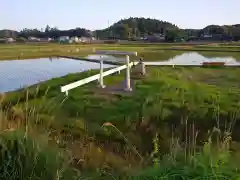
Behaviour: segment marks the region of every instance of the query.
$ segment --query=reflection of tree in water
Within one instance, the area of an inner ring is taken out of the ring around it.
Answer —
[[[240,53],[236,53],[230,52],[232,53],[222,52],[201,52],[203,51],[197,53],[199,54],[206,58],[222,57],[229,57],[227,58],[231,57],[239,61],[240,61]]]
[[[177,56],[184,54],[186,52],[180,51],[169,51],[157,50],[159,51],[140,52],[137,54],[139,55],[138,58],[139,61],[139,56],[143,58],[145,60],[143,61],[148,61],[157,60],[162,61],[169,60],[176,57]],[[133,57],[133,59],[135,58],[137,57]]]
[[[240,61],[240,53],[236,53],[218,52],[202,52],[204,51],[199,52],[195,52],[191,51],[192,52],[186,51],[171,51],[167,50],[163,51],[158,50],[158,51],[139,52],[138,55],[141,57],[143,57],[144,61],[150,61],[154,60],[154,61],[158,60],[161,61],[170,60],[175,58],[184,54],[187,54],[196,53],[200,55],[204,58],[224,58],[224,57],[229,58],[231,57],[239,61]],[[137,57],[132,57],[133,59]],[[139,61],[139,56],[138,59]]]

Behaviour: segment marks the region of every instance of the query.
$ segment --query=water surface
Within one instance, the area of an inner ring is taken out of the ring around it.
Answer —
[[[74,73],[86,71],[92,69],[99,69],[99,63],[95,63],[91,62],[75,60],[62,58],[55,58],[51,59],[47,58],[42,58],[37,60],[18,60],[0,61],[0,92],[6,92],[15,90],[24,87],[28,86],[57,77],[61,77],[70,73]],[[150,57],[150,53],[144,57],[144,61],[151,61],[146,63],[148,65],[167,65],[171,64],[180,65],[200,65],[204,62],[209,61],[213,62],[220,61],[225,63],[230,66],[240,66],[238,55],[234,54],[234,56],[230,54],[205,54],[194,52],[189,52],[174,54],[174,52],[166,54],[166,52],[162,53],[158,53],[154,52],[151,56],[154,56],[154,62],[152,58],[148,59],[145,58]],[[106,55],[90,55],[85,58],[94,59],[100,59],[100,58],[113,61],[125,61],[124,57],[118,57]],[[110,67],[114,67],[114,65],[108,65],[104,64],[104,68]],[[134,57],[131,57],[131,60],[137,60],[132,58]]]
[[[164,65],[170,64],[181,65],[200,65],[204,62],[225,62],[225,65],[232,66],[240,66],[240,62],[239,61],[240,59],[237,59],[229,55],[228,56],[220,57],[216,56],[215,58],[214,56],[208,57],[204,56],[199,53],[195,52],[187,52],[189,53],[184,53],[171,58],[167,59],[164,61],[161,60],[159,61],[148,62],[145,64],[150,65],[157,65],[155,64]]]
[[[100,60],[103,59],[101,60],[106,60],[114,62],[125,62],[125,58],[121,57],[118,57],[110,55],[103,55],[91,54],[93,55],[89,55],[84,58],[91,59]]]
[[[74,73],[81,72],[93,69],[99,69],[99,63],[88,62],[63,58],[39,58],[41,59],[17,60],[12,60],[0,61],[0,93],[5,92],[12,91],[38,83],[44,81],[54,78],[59,77],[66,75],[70,73]],[[104,68],[115,67],[112,65],[108,65],[104,64]]]

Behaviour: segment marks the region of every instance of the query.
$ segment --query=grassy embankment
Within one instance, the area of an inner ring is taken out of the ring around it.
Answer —
[[[112,94],[99,92],[94,83],[72,90],[68,98],[58,92],[60,86],[91,75],[97,73],[94,71],[69,75],[65,77],[54,79],[24,91],[15,92],[4,95],[0,98],[1,138],[2,163],[1,170],[1,179],[13,179],[17,177],[24,179],[74,179],[89,177],[100,179],[100,175],[112,179],[118,175],[138,175],[157,176],[162,177],[157,179],[178,179],[182,177],[190,179],[208,178],[213,179],[236,179],[239,175],[238,163],[239,159],[239,116],[239,73],[238,69],[168,68],[157,68],[149,67],[147,77],[134,81],[134,93]],[[40,57],[54,55],[53,53],[64,53],[59,55],[64,55],[72,48],[71,56],[82,56],[83,51],[86,55],[91,51],[92,45],[78,46],[82,51],[74,53],[77,47],[70,45],[61,46],[57,45],[35,47],[20,46],[0,46],[0,54],[7,59],[13,59],[20,52],[24,52],[22,58],[31,58],[33,54]],[[140,55],[152,60],[168,58],[183,53],[179,51],[169,53],[159,52],[159,46],[150,45],[146,47],[117,45],[104,45],[96,48],[140,51]],[[112,76],[105,78],[105,83],[110,86],[123,80],[123,72],[121,76]],[[220,55],[224,56],[227,54],[219,53],[200,52],[206,56]],[[238,53],[233,53],[233,57],[239,57]]]
[[[68,99],[59,92],[59,86],[88,76],[95,73],[95,71],[69,75],[63,78],[54,79],[31,88],[29,90],[10,93],[3,97],[1,103],[2,109],[1,113],[2,127],[1,144],[7,145],[4,151],[12,156],[2,155],[3,165],[1,170],[5,172],[1,179],[10,179],[21,173],[21,179],[38,176],[44,179],[75,179],[88,176],[99,179],[101,174],[103,179],[117,177],[118,174],[157,176],[156,179],[178,179],[182,177],[189,179],[207,178],[212,179],[237,179],[239,175],[239,149],[235,142],[239,142],[239,104],[240,94],[239,69],[167,68],[149,67],[147,77],[134,81],[134,93],[114,94],[102,93],[97,89],[95,83],[90,84],[70,91]],[[110,86],[123,80],[123,74],[105,78],[105,83]],[[34,162],[33,166],[24,166],[30,162]],[[20,128],[25,134],[19,134]]]

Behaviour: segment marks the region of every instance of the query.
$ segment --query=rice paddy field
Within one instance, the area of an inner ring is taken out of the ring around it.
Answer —
[[[240,47],[238,43],[226,44],[215,44],[203,45],[199,44],[192,45],[180,43],[175,43],[173,44],[169,43],[155,44],[146,43],[142,44],[85,44],[81,45],[77,44],[69,44],[64,45],[54,44],[0,44],[0,60],[13,59],[27,59],[43,57],[58,56],[85,56],[91,53],[95,50],[107,50],[130,51],[137,51],[139,54],[139,56],[143,56],[146,60],[165,60],[165,59],[178,54],[184,51],[199,51],[202,53],[213,54],[221,54],[222,56],[231,54],[232,56],[236,56],[239,58]],[[169,53],[162,53],[166,51]]]
[[[115,87],[120,87],[125,77],[125,71],[103,78],[107,89],[100,89],[95,82],[70,90],[68,98],[60,90],[60,86],[97,74],[98,70],[70,74],[33,85],[28,88],[0,94],[0,118],[1,122],[0,131],[1,162],[0,171],[0,179],[100,179],[225,179],[240,179],[240,173],[240,100],[240,72],[238,67],[213,67],[209,68],[197,67],[174,67],[147,66],[145,76],[132,72],[133,92],[114,91]],[[50,45],[0,45],[0,56],[1,60],[22,59],[55,56],[59,55],[77,57],[84,57],[93,53],[93,48],[103,50],[138,51],[139,55],[136,59],[142,57],[147,61],[162,61],[176,58],[190,52],[183,49],[174,51],[169,48],[176,48],[177,44],[171,45],[152,44],[140,45],[63,45]],[[190,47],[202,58],[230,58],[240,61],[240,53],[234,50],[240,50],[240,45],[229,45],[213,47],[209,45],[204,47],[198,45]],[[213,52],[209,49],[218,50],[223,52]],[[207,49],[207,51],[196,51],[199,49]]]

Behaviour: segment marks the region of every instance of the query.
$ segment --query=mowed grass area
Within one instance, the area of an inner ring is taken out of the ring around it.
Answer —
[[[148,43],[138,44],[87,44],[77,44],[63,45],[55,43],[51,43],[49,44],[8,44],[0,45],[0,60],[19,59],[26,59],[43,57],[58,56],[67,56],[84,57],[90,54],[94,54],[93,50],[107,50],[130,51],[137,51],[139,54],[139,56],[143,56],[146,60],[156,60],[157,56],[159,58],[157,60],[166,59],[170,57],[169,55],[178,55],[185,51],[199,51],[205,53],[205,51],[210,52],[219,52],[219,53],[223,52],[227,53],[228,52],[237,56],[238,52],[240,52],[240,46],[236,45],[236,44],[225,46],[221,44],[195,45],[191,44],[175,43],[168,43],[152,44]]]
[[[1,117],[4,121],[2,131],[11,130],[10,135],[5,138],[3,143],[9,139],[20,142],[21,151],[16,152],[24,155],[24,147],[21,142],[29,142],[22,137],[31,137],[29,141],[35,140],[38,146],[38,151],[28,150],[34,154],[29,159],[34,162],[39,162],[32,158],[38,156],[47,167],[42,177],[46,179],[55,177],[73,179],[84,177],[118,179],[119,175],[138,175],[137,179],[143,179],[147,176],[159,176],[154,179],[179,179],[183,178],[192,179],[206,178],[211,179],[237,179],[239,175],[239,130],[240,84],[239,79],[240,71],[236,68],[196,68],[147,67],[147,76],[134,78],[134,88],[132,93],[112,93],[98,90],[96,82],[71,90],[67,98],[60,90],[60,86],[97,73],[96,70],[54,79],[29,88],[28,90],[21,90],[3,95],[1,99]],[[41,166],[35,166],[39,169],[26,169],[22,164],[18,164],[4,156],[11,165],[10,170],[14,172],[24,172],[24,178],[28,177],[30,173],[37,176],[41,170]],[[114,75],[104,78],[105,84],[110,87],[124,80],[124,71],[119,75]],[[8,152],[15,154],[15,150],[10,143]],[[39,138],[43,140],[48,152],[42,146]],[[26,136],[16,133],[22,129]],[[57,152],[49,158],[52,151]],[[5,180],[11,176],[6,174]],[[60,159],[60,162],[53,159]],[[10,171],[5,167],[6,172]]]

